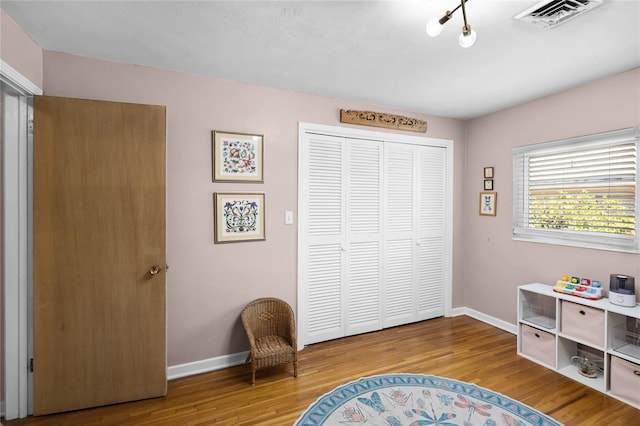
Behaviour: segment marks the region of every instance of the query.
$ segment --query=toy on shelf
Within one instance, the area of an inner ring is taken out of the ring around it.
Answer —
[[[600,281],[572,276],[563,275],[560,281],[559,279],[553,289],[553,290],[560,293],[568,294],[588,299],[596,300],[602,298],[602,286]]]

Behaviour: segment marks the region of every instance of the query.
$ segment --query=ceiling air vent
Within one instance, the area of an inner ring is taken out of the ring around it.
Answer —
[[[534,24],[546,28],[552,28],[588,11],[602,4],[602,0],[545,0],[522,12],[514,17],[515,19]]]

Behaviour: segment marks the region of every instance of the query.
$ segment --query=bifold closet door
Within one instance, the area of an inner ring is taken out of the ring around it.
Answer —
[[[382,241],[381,232],[382,196],[381,178],[382,142],[363,140],[349,140],[334,136],[310,134],[302,154],[307,161],[305,187],[300,191],[307,208],[304,228],[302,270],[302,276],[306,286],[306,297],[303,308],[306,327],[304,333],[305,343],[312,343],[379,329],[382,325],[380,304],[381,294],[381,267]]]
[[[309,132],[301,135],[299,148],[300,164],[300,209],[299,260],[301,336],[304,345],[371,331],[444,315],[444,293],[448,280],[448,230],[446,218],[450,215],[447,176],[448,153],[446,147],[330,135]]]
[[[385,328],[444,315],[445,254],[446,250],[446,153],[445,148],[406,144],[386,143],[384,154],[384,180],[385,184],[384,211],[384,288],[383,311]]]

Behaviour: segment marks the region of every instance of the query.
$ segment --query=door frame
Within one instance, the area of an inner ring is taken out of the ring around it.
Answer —
[[[4,363],[2,367],[5,381],[3,413],[7,420],[25,417],[31,412],[30,384],[31,376],[28,372],[28,361],[31,351],[29,340],[32,326],[29,314],[32,308],[31,290],[32,238],[31,213],[32,203],[32,195],[30,188],[32,181],[32,135],[29,129],[33,120],[32,96],[43,94],[42,89],[8,64],[0,59],[0,80],[3,86],[3,91],[11,92],[12,98],[11,113],[16,114],[18,118],[9,129],[5,128],[4,133],[9,137],[3,137],[3,210],[4,214],[3,231],[4,263],[2,282],[4,289]],[[2,113],[5,117],[8,113],[4,108]],[[6,250],[15,246],[17,250]]]
[[[298,322],[297,327],[299,351],[304,348],[305,342],[303,330],[306,330],[306,318],[304,314],[306,305],[307,291],[304,281],[304,273],[301,262],[305,255],[303,248],[306,243],[306,236],[302,232],[305,225],[304,213],[307,209],[306,201],[300,196],[301,188],[305,188],[307,183],[304,175],[301,171],[305,165],[302,162],[303,145],[307,140],[307,134],[313,133],[351,139],[361,139],[417,145],[426,145],[442,147],[446,149],[446,196],[445,201],[448,211],[445,216],[446,238],[446,246],[445,261],[447,268],[445,275],[444,302],[444,317],[452,317],[453,255],[453,174],[454,144],[452,140],[387,132],[374,131],[355,128],[326,125],[303,122],[298,122],[298,219],[297,290]]]

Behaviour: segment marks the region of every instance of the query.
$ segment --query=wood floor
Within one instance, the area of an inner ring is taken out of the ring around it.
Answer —
[[[258,370],[256,387],[250,386],[250,373],[245,365],[170,381],[166,397],[68,413],[2,422],[6,426],[29,425],[226,425],[291,425],[306,408],[319,397],[339,385],[364,376],[388,373],[418,373],[438,375],[477,384],[520,401],[549,415],[565,425],[609,425],[640,426],[640,411],[516,355],[516,336],[465,316],[453,318],[441,318],[309,346],[299,353],[299,376],[293,379],[291,366]]]

